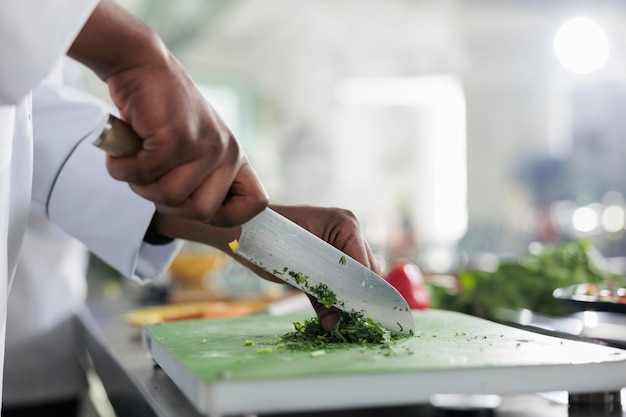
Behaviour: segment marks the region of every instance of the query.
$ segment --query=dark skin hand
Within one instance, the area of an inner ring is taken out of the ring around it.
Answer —
[[[236,139],[217,113],[203,97],[185,70],[151,29],[110,0],[101,0],[69,50],[68,54],[94,71],[108,86],[112,100],[119,110],[121,118],[130,124],[143,140],[143,147],[136,156],[119,158],[107,157],[107,169],[114,178],[127,182],[136,193],[154,203],[160,213],[183,218],[197,220],[220,226],[235,226],[247,221],[267,206],[268,196]]]
[[[134,156],[121,158],[107,157],[107,169],[114,178],[127,182],[137,194],[155,203],[158,213],[154,219],[157,229],[162,235],[205,243],[234,256],[227,244],[241,235],[239,225],[253,217],[268,205],[268,196],[237,141],[219,116],[200,93],[187,73],[154,32],[111,0],[101,0],[69,50],[68,55],[92,69],[108,86],[111,97],[122,117],[143,140],[142,149]],[[300,206],[273,206],[277,211],[376,272],[378,268],[368,244],[363,239],[358,222],[352,213],[341,209]],[[312,303],[324,329],[331,330],[339,320],[339,311],[334,308],[327,309],[311,297]],[[276,282],[274,277],[244,260],[235,258],[265,278]]]
[[[306,206],[293,206],[271,205],[272,209],[286,217],[322,239],[369,268],[376,273],[380,272],[370,247],[363,237],[358,220],[352,212],[343,209]],[[228,243],[240,237],[241,227],[219,228],[204,224],[161,214],[156,214],[155,223],[158,232],[165,236],[200,242],[214,247],[223,251],[255,272],[263,278],[276,282],[283,282],[260,268],[238,257],[230,250]],[[314,298],[309,296],[323,329],[328,331],[334,328],[339,319],[340,311],[333,307],[327,309]]]

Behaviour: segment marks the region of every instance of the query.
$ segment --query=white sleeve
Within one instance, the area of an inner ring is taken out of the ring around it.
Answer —
[[[101,102],[73,88],[43,81],[33,91],[34,176],[33,185],[33,209],[48,215],[52,221],[86,245],[90,251],[124,275],[139,280],[155,279],[163,274],[180,247],[180,242],[176,241],[163,245],[152,245],[142,241],[155,211],[153,204],[135,194],[126,183],[114,180],[106,170],[104,152],[92,145],[90,137],[112,109]]]
[[[26,95],[51,69],[61,56],[65,54],[97,4],[99,0],[29,0],[9,1],[0,1],[0,50],[2,54],[0,61],[0,105],[16,104],[22,100]]]

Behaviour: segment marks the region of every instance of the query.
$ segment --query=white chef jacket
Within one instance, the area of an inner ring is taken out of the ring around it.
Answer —
[[[127,185],[111,178],[106,171],[103,152],[84,140],[108,113],[113,111],[106,104],[63,83],[62,71],[59,67],[33,90],[33,122],[35,171],[32,211],[8,302],[9,308],[7,329],[4,400],[9,405],[36,401],[57,400],[79,395],[84,387],[84,378],[75,356],[78,339],[72,315],[84,305],[86,290],[85,274],[87,265],[87,254],[85,246],[45,219],[47,206],[56,222],[70,229],[76,229],[93,251],[123,274],[142,280],[156,278],[163,273],[179,244],[156,246],[142,243],[142,239],[154,211],[153,205],[134,194]],[[79,210],[68,215],[63,207],[56,207],[61,198],[47,198],[63,189],[75,191],[70,197]],[[68,168],[56,167],[54,155],[66,157],[65,152],[71,153],[68,160],[59,162]],[[91,223],[102,225],[99,231]],[[71,166],[71,175],[65,172]],[[68,151],[59,153],[65,147]]]
[[[87,291],[86,272],[88,264],[88,252],[82,243],[72,238],[44,217],[33,213],[29,219],[15,275],[8,299],[8,304],[3,401],[4,406],[22,406],[80,398],[87,388],[86,380],[80,362],[81,334],[74,316],[85,304]]]
[[[68,48],[97,3],[97,0],[21,0],[0,2],[0,363],[3,363],[8,287],[13,276],[28,214],[31,194],[32,158],[31,90],[51,69]],[[126,275],[137,279],[153,276],[164,269],[177,250],[177,243],[157,247],[142,243],[143,235],[154,211],[152,205],[136,196],[122,183],[114,183],[108,196],[102,190],[111,181],[103,167],[103,155],[87,141],[77,142],[91,133],[85,126],[73,123],[73,118],[61,123],[63,115],[59,113],[57,118],[49,113],[50,122],[36,154],[33,188],[33,209],[46,214],[68,233],[80,239],[94,252]],[[88,112],[93,117],[96,111],[92,106]],[[117,204],[114,209],[109,206],[114,200]]]

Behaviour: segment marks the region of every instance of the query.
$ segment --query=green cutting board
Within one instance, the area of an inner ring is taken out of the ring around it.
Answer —
[[[414,336],[400,340],[392,349],[348,345],[344,348],[315,353],[288,350],[279,347],[281,335],[294,330],[292,323],[310,317],[306,315],[273,316],[261,315],[230,319],[196,320],[150,325],[144,329],[144,344],[155,360],[199,410],[212,416],[266,412],[304,411],[337,408],[412,404],[426,402],[436,393],[476,393],[505,394],[565,390],[578,393],[617,390],[626,386],[626,351],[594,344],[562,339],[521,330],[455,312],[432,310],[414,313],[416,332]]]

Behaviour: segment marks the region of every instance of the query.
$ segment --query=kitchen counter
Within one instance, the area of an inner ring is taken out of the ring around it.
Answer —
[[[153,361],[141,344],[139,329],[128,324],[123,313],[103,315],[86,308],[80,315],[79,320],[84,331],[86,346],[94,369],[106,391],[111,404],[119,416],[130,417],[138,416],[145,417],[157,416],[162,417],[196,417],[201,416],[172,381]],[[496,409],[495,416],[509,417],[609,416],[625,416],[620,407],[588,404],[575,407],[567,407],[567,393],[559,392],[547,394],[503,396],[501,406]],[[414,416],[444,416],[429,405],[419,405],[411,406],[312,412],[296,414],[290,413],[292,417],[323,417]]]

